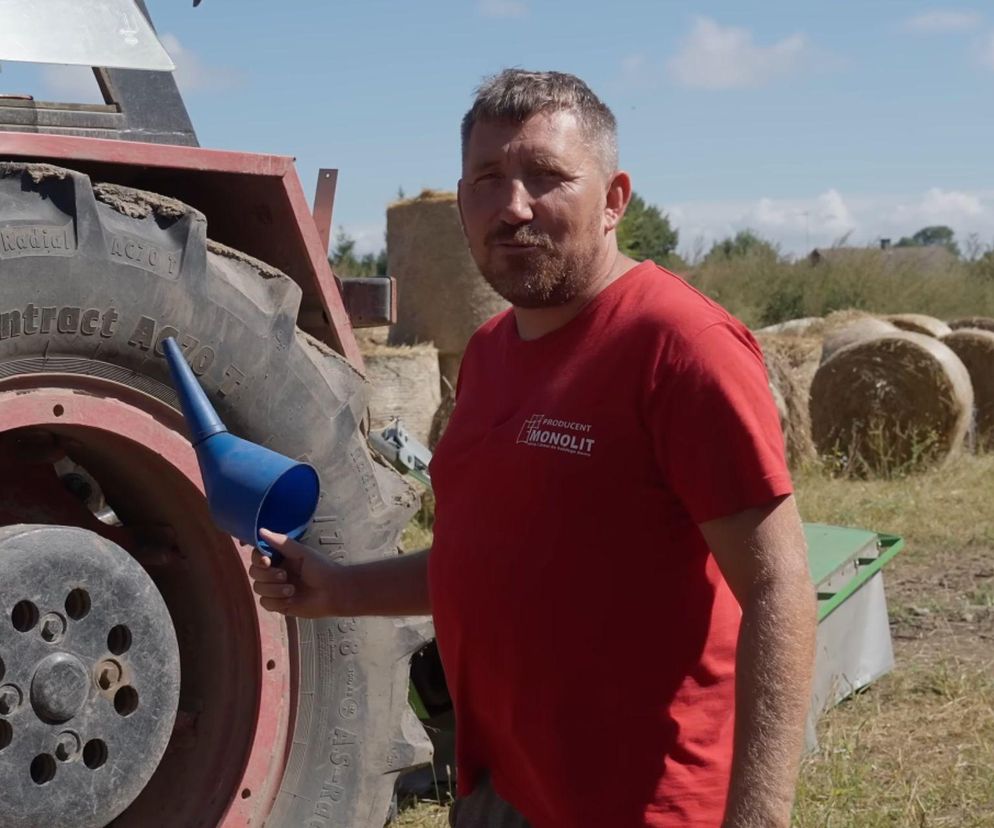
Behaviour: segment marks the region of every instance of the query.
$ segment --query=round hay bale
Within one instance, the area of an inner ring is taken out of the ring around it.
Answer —
[[[388,341],[390,326],[376,326],[365,328],[354,328],[353,332],[360,347],[360,349],[368,347],[381,347],[386,345]]]
[[[938,464],[962,446],[973,407],[973,392],[966,366],[946,344],[924,335],[900,331],[851,343],[836,351],[817,371],[811,389],[812,436],[819,454],[835,463],[840,471],[859,476],[876,475],[889,476]]]
[[[977,448],[983,450],[994,450],[994,331],[964,328],[955,330],[946,336],[942,340],[961,360],[969,373],[974,393],[974,438]]]
[[[760,332],[755,336],[762,347],[771,389],[781,415],[781,425],[784,435],[788,461],[796,469],[812,459],[815,454],[810,432],[809,391],[814,374],[817,369],[821,344],[818,339],[798,336],[764,334]]]
[[[462,352],[458,354],[440,354],[439,359],[441,376],[443,381],[443,386],[442,391],[444,396],[446,384],[454,389],[457,385],[462,356]]]
[[[902,330],[934,337],[940,339],[949,333],[952,329],[944,322],[934,317],[921,314],[892,314],[883,318]]]
[[[462,231],[455,194],[425,190],[419,197],[390,204],[387,210],[388,273],[397,280],[398,300],[398,320],[390,332],[389,344],[410,344],[432,341],[440,354],[461,354],[470,336],[483,322],[509,306],[485,281],[472,260]]]
[[[427,444],[434,414],[441,400],[437,350],[432,345],[423,344],[416,346],[389,347],[383,346],[365,348],[363,352],[367,379],[371,387],[369,403],[371,430],[381,430],[395,418],[399,418],[410,433],[423,443]]]
[[[821,361],[822,365],[835,353],[841,349],[857,342],[890,334],[897,333],[899,329],[891,323],[869,315],[862,314],[850,317],[844,324],[839,318],[840,325],[826,331],[822,349]]]
[[[968,328],[985,330],[994,332],[994,318],[978,316],[962,318],[950,321],[948,324],[951,329],[956,330],[963,328]]]
[[[447,427],[455,406],[455,395],[453,387],[447,385],[443,380],[443,386],[441,402],[433,416],[428,438],[428,448],[434,452]]]
[[[761,328],[755,333],[795,336],[809,336],[813,330],[818,330],[823,324],[824,320],[820,317],[806,317],[804,318],[794,319]]]

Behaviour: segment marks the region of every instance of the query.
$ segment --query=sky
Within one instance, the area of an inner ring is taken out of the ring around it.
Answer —
[[[312,193],[319,167],[340,168],[334,225],[355,238],[362,253],[383,247],[386,206],[400,194],[415,195],[423,188],[454,189],[459,176],[459,122],[482,78],[509,66],[577,73],[612,108],[618,120],[621,166],[631,174],[637,194],[667,213],[680,234],[680,251],[690,258],[725,236],[749,227],[793,256],[846,239],[848,244],[874,244],[936,223],[952,226],[962,244],[974,233],[979,244],[994,245],[994,4],[790,0],[702,2],[625,0],[243,0],[147,0],[153,20],[177,67],[176,76],[202,146],[295,156],[306,193]],[[42,98],[81,102],[100,99],[91,73],[84,68],[1,63],[0,92],[26,92]]]

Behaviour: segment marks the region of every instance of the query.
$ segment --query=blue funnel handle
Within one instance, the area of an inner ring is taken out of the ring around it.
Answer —
[[[200,443],[213,435],[226,432],[226,428],[186,361],[174,337],[167,337],[162,342],[165,355],[189,431],[192,445],[196,447]]]

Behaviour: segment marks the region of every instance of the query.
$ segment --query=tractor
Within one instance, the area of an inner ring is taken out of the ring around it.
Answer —
[[[432,636],[427,619],[332,618],[302,622],[261,611],[245,573],[251,549],[216,529],[207,511],[202,482],[164,361],[163,340],[172,337],[232,432],[316,467],[322,482],[320,504],[304,542],[338,560],[357,562],[397,553],[399,534],[419,504],[412,486],[367,447],[366,393],[352,325],[389,322],[393,295],[387,278],[339,286],[327,257],[335,173],[322,171],[312,213],[291,158],[201,148],[142,0],[24,2],[1,3],[0,59],[92,66],[105,103],[90,105],[41,102],[22,95],[0,95],[0,588],[0,821],[3,828],[121,828],[247,826],[332,828],[384,825],[399,773],[428,761],[431,747],[408,701],[409,660]]]

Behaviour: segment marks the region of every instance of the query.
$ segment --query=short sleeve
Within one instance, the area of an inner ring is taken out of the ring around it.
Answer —
[[[670,342],[661,350],[655,368],[647,415],[657,462],[665,482],[693,519],[698,524],[765,504],[792,491],[778,411],[772,397],[760,348],[748,332],[731,321],[714,323],[690,338]]]

